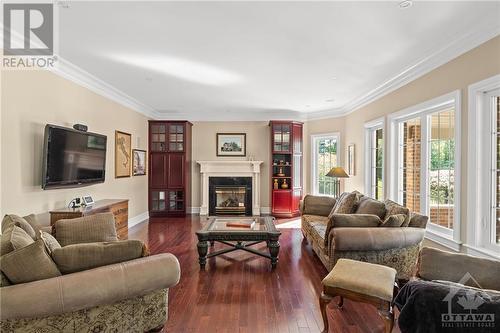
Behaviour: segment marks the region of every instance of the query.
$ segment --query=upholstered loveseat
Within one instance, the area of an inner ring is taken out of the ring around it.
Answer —
[[[13,215],[6,216],[2,222],[0,273],[2,279],[0,287],[0,332],[143,332],[160,330],[168,319],[168,289],[178,283],[180,276],[179,261],[171,254],[162,254],[149,256],[143,243],[136,240],[119,241],[116,236],[113,214],[107,213],[77,219],[57,221],[55,228],[55,239],[50,234],[50,229],[40,227],[32,215],[24,218]]]
[[[307,195],[301,202],[301,227],[303,235],[312,246],[313,250],[327,269],[331,270],[339,258],[344,258],[385,265],[396,269],[398,279],[409,279],[415,272],[418,255],[424,236],[428,217],[413,213],[407,209],[390,200],[381,202],[365,196],[358,192],[345,193],[337,199],[331,197]]]

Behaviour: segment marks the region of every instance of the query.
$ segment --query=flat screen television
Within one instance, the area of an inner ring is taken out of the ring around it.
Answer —
[[[84,186],[92,184],[104,182],[105,178],[106,146],[108,138],[104,135],[79,131],[72,129],[48,124],[45,128],[42,185],[42,189]]]

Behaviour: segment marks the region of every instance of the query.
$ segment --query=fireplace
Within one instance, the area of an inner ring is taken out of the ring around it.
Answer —
[[[252,177],[209,177],[209,215],[231,215],[252,216]]]

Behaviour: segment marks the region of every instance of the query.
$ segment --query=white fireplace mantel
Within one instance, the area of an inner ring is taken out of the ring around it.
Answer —
[[[222,160],[218,160],[216,161],[196,161],[200,166],[202,202],[200,209],[200,215],[208,215],[209,211],[209,177],[252,177],[252,214],[256,216],[260,215],[260,210],[261,206],[260,201],[260,167],[263,161]]]

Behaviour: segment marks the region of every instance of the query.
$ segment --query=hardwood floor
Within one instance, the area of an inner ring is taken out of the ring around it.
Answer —
[[[321,281],[328,273],[302,236],[300,229],[290,227],[298,224],[288,221],[278,221],[282,234],[280,241],[281,246],[277,268],[271,271],[270,260],[242,251],[237,251],[224,255],[208,259],[206,269],[201,272],[198,262],[196,232],[207,220],[198,216],[189,216],[185,218],[155,218],[129,229],[129,239],[140,239],[147,243],[152,254],[170,252],[178,257],[181,267],[181,282],[169,291],[169,319],[165,328],[165,332],[243,333],[278,332],[320,332],[323,328],[318,300],[321,290]],[[374,307],[346,300],[341,311],[332,303],[328,309],[330,324],[330,332],[383,332],[383,324]],[[265,243],[254,248],[265,250]],[[217,250],[225,245],[215,244]],[[399,332],[396,326],[393,332]]]

